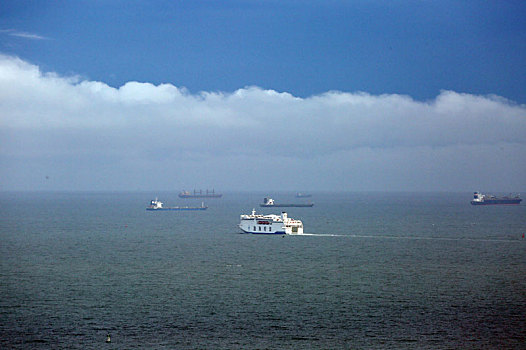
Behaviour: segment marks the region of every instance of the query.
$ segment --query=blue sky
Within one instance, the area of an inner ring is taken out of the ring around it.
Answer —
[[[43,69],[65,74],[77,74],[115,86],[131,81],[172,84],[185,87],[192,91],[231,91],[250,85],[307,96],[332,90],[406,94],[420,100],[433,98],[443,89],[476,94],[496,94],[521,103],[526,101],[526,6],[523,1],[240,1],[4,1],[0,6],[0,20],[3,28],[42,36],[49,40],[31,40],[4,34],[1,39],[1,51],[21,57],[39,65]]]
[[[0,189],[136,190],[197,188],[302,190],[490,190],[514,191],[526,188],[526,140],[526,2],[515,1],[238,1],[2,1],[0,5],[0,164],[3,168]],[[484,172],[473,171],[483,163]]]

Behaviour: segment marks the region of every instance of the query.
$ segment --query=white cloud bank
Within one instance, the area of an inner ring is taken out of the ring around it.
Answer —
[[[56,173],[62,186],[73,189],[108,189],[135,184],[135,188],[148,189],[152,177],[158,178],[154,188],[205,187],[209,185],[247,189],[269,188],[284,189],[399,189],[458,190],[468,186],[483,186],[506,190],[505,186],[525,186],[526,132],[526,107],[497,96],[480,96],[444,91],[433,101],[416,101],[407,96],[335,92],[304,98],[255,87],[243,88],[232,93],[206,92],[194,94],[170,84],[154,85],[148,83],[130,82],[116,89],[103,83],[41,72],[37,66],[10,56],[0,56],[0,165],[5,164],[0,188],[34,188],[36,181],[28,173]]]

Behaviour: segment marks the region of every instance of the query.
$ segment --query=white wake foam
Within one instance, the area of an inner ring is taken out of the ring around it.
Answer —
[[[301,234],[293,234],[290,236],[304,236],[327,237],[338,237],[359,238],[382,239],[417,240],[425,240],[448,241],[465,241],[488,242],[515,242],[520,240],[516,239],[505,238],[501,239],[481,238],[455,237],[433,237],[411,236],[397,236],[375,235],[363,235],[347,234],[349,235],[341,234],[330,234],[308,233],[303,233]]]

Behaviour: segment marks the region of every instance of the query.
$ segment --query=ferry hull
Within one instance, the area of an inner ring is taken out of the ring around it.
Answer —
[[[244,232],[242,233],[250,234],[267,235],[284,235],[288,234],[284,231],[268,232],[251,231],[249,231],[242,229],[240,229]]]

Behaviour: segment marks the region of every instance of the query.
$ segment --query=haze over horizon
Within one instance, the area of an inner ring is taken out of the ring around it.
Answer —
[[[320,3],[315,1],[255,2],[246,0],[217,3],[197,0],[194,4],[150,1],[99,3],[78,2],[62,4],[22,1],[0,3],[0,190],[171,191],[214,188],[218,191],[483,191],[516,192],[526,189],[526,27],[523,23],[526,7],[523,2],[428,2],[402,1],[395,4],[353,1]]]

